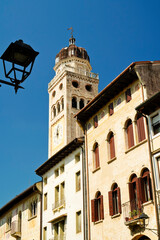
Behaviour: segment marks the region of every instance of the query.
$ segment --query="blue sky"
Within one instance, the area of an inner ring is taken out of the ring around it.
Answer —
[[[100,77],[99,90],[100,91],[132,62],[144,60],[160,60],[160,33],[159,29],[160,19],[160,1],[156,0],[151,1],[133,0],[135,1],[121,0],[102,0],[98,1],[92,0],[63,0],[59,1],[47,0],[29,0],[25,1],[21,0],[0,0],[0,57],[10,43],[20,39],[31,46],[40,53],[37,58],[31,75],[23,84],[26,90],[19,90],[16,96],[13,88],[8,86],[3,85],[0,89],[0,143],[1,183],[0,206],[1,207],[36,181],[41,180],[34,172],[43,162],[47,160],[48,154],[48,84],[54,76],[54,71],[53,69],[55,56],[62,48],[68,45],[70,34],[66,28],[73,27],[77,46],[85,47],[90,57],[93,72],[98,73]],[[4,77],[2,61],[0,59],[0,79],[5,79]]]

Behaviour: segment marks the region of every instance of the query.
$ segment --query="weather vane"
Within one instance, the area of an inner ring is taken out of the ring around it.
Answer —
[[[66,30],[71,30],[71,38],[73,38],[73,28],[71,27]]]

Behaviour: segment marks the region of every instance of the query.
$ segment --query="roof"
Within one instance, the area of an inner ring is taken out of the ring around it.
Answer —
[[[160,92],[157,93],[147,100],[143,102],[143,103],[136,107],[136,110],[147,115],[149,115],[154,112],[158,109],[160,109]]]
[[[0,209],[0,216],[1,216],[7,211],[10,209],[16,204],[27,197],[33,193],[38,191],[39,193],[39,189],[37,187],[37,183],[41,183],[39,182],[38,182],[34,184],[18,195],[14,198],[1,208]]]
[[[44,163],[37,169],[35,171],[37,175],[41,176],[54,166],[63,159],[71,153],[77,148],[83,144],[84,140],[84,138],[82,137],[78,138],[76,138],[67,145],[61,149],[61,150],[56,153]]]
[[[83,124],[99,110],[108,102],[113,98],[120,92],[124,89],[135,80],[138,79],[135,68],[134,67],[138,65],[149,64],[155,64],[160,63],[160,61],[153,61],[155,62],[149,61],[141,61],[139,62],[134,62],[132,63],[120,74],[110,83],[91,101],[82,109],[78,112],[75,116],[79,122],[80,121]]]

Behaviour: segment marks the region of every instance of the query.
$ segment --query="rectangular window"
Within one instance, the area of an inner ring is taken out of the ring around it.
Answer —
[[[114,112],[113,103],[114,102],[110,103],[108,107],[109,109],[109,116],[113,115]]]
[[[63,205],[65,201],[65,182],[61,183],[60,187],[61,185],[61,194],[60,201],[60,205]]]
[[[44,196],[44,210],[47,210],[47,193],[45,193]]]
[[[56,169],[55,172],[55,178],[59,176],[59,169]]]
[[[153,134],[155,135],[159,133],[160,133],[160,114],[158,113],[150,119],[152,119],[152,124]]]
[[[75,163],[78,163],[80,160],[80,153],[79,153],[75,155]]]
[[[60,240],[58,239],[65,240],[65,224],[64,220],[63,220],[55,224],[54,225],[54,240]]]
[[[126,101],[127,102],[129,102],[131,99],[131,89],[129,89],[131,88],[127,89],[125,93]]]
[[[97,128],[98,126],[98,116],[96,115],[93,119],[94,123],[94,127]]]
[[[81,190],[81,177],[80,172],[79,170],[76,174],[76,192]]]
[[[44,185],[47,185],[47,177],[45,177],[44,180]]]
[[[81,211],[78,211],[76,214],[76,233],[82,232],[81,231]]]
[[[55,207],[56,209],[59,205],[59,185],[55,187]]]
[[[61,167],[60,165],[60,173],[61,175],[64,171],[64,163]]]

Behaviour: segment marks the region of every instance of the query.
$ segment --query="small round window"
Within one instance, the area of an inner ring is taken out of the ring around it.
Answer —
[[[62,82],[59,87],[60,90],[62,90],[63,86]]]
[[[76,81],[72,81],[72,83],[73,87],[78,88],[78,82]]]
[[[56,91],[53,91],[52,96],[55,97],[56,93]]]
[[[92,90],[92,86],[90,85],[86,85],[85,87],[87,91],[91,92]]]

